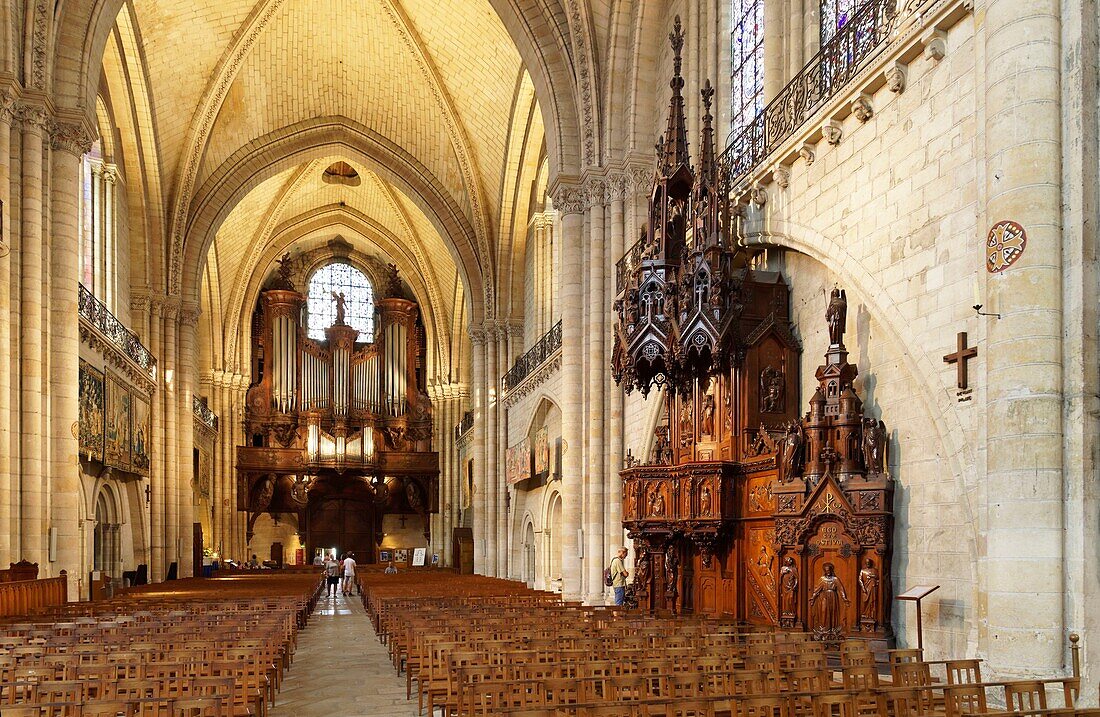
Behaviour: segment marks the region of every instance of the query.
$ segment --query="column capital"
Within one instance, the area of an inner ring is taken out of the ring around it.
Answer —
[[[582,214],[585,210],[585,190],[576,180],[555,181],[554,185],[548,193],[553,200],[554,208],[564,215],[575,214]]]
[[[73,155],[78,158],[89,152],[95,139],[95,135],[83,121],[71,122],[54,120],[49,123],[49,129],[51,140],[51,146],[53,150],[65,152]]]
[[[14,102],[14,120],[18,122],[25,128],[34,128],[46,133],[51,130],[49,114],[45,105],[38,102],[21,99]]]
[[[179,315],[179,323],[184,326],[192,327],[197,325],[200,316],[202,312],[197,306],[192,305],[180,306]]]
[[[12,124],[16,120],[18,97],[15,91],[10,87],[4,87],[0,92],[0,123]]]
[[[479,328],[471,328],[468,331],[471,342],[475,347],[482,346],[486,343],[487,337],[485,331]]]
[[[606,176],[598,175],[590,175],[586,177],[584,184],[585,202],[585,208],[600,207],[605,206],[609,203],[611,196],[611,192],[610,185]]]
[[[633,180],[629,172],[619,170],[609,173],[608,180],[611,200],[624,200],[630,193],[634,184]]]

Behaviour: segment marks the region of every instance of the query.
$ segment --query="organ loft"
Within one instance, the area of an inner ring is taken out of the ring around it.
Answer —
[[[432,449],[432,406],[425,389],[423,370],[425,355],[424,331],[416,302],[407,299],[396,268],[391,265],[384,297],[375,302],[374,336],[365,336],[345,322],[345,295],[334,292],[335,322],[324,330],[324,340],[310,339],[306,331],[307,298],[297,291],[290,278],[289,257],[284,257],[277,274],[261,292],[253,323],[252,382],[246,396],[244,422],[249,444],[238,448],[238,506],[248,512],[249,533],[262,513],[297,515],[301,542],[310,556],[319,548],[355,552],[358,562],[373,562],[382,538],[383,515],[420,516],[428,540],[428,515],[437,509],[438,455]]]
[[[854,384],[857,374],[844,345],[848,304],[843,289],[833,288],[825,314],[830,340],[807,411],[801,414],[799,397],[801,346],[790,318],[789,288],[780,274],[758,269],[756,257],[735,242],[734,221],[740,210],[730,205],[727,167],[715,157],[709,83],[702,90],[703,115],[700,166],[692,167],[685,128],[680,57],[683,40],[678,24],[672,36],[674,71],[667,129],[658,145],[658,167],[650,193],[648,223],[639,241],[619,263],[612,375],[626,392],[662,389],[664,406],[649,457],[629,459],[623,472],[623,523],[635,547],[634,592],[642,610],[728,614],[754,624],[812,632],[815,638],[833,645],[850,636],[890,640],[891,571],[893,482],[886,468],[887,431],[883,422],[866,415]]]

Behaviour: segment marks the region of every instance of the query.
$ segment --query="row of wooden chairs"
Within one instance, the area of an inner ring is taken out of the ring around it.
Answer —
[[[132,715],[143,717],[264,717],[281,684],[282,673],[290,666],[298,632],[315,605],[322,586],[319,574],[284,575],[265,573],[214,580],[187,580],[131,591],[104,602],[71,604],[0,622],[0,714],[64,717]]]
[[[421,711],[441,708],[444,716],[529,714],[662,715],[726,714],[741,717],[954,717],[988,713],[990,704],[1004,703],[1012,713],[1045,712],[1075,715],[1080,684],[1079,677],[1009,682],[983,682],[980,660],[925,661],[922,651],[909,649],[875,654],[866,640],[845,640],[837,652],[828,654],[812,635],[774,631],[709,617],[641,616],[616,610],[572,604],[507,581],[475,577],[416,576],[416,580],[368,574],[359,577],[363,601],[381,641],[388,646],[395,669],[405,672],[408,697],[415,684]]]

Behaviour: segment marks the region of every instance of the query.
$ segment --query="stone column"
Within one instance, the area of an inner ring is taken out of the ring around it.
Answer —
[[[247,445],[247,438],[243,421],[243,413],[246,395],[249,383],[249,377],[237,372],[234,376],[234,388],[231,414],[235,439],[231,444],[230,463],[231,470],[230,474],[231,506],[235,538],[235,550],[237,555],[247,559],[247,513],[242,510],[237,492],[238,478],[235,466],[238,460],[237,447]]]
[[[576,184],[559,184],[554,190],[554,205],[561,213],[561,265],[559,294],[562,313],[562,386],[561,399],[562,421],[562,467],[561,472],[562,516],[561,557],[564,599],[581,600],[581,562],[578,556],[578,534],[582,505],[582,491],[584,468],[582,448],[583,444],[582,392],[584,339],[581,322],[585,298],[582,293],[582,281],[585,258],[581,255],[584,202],[584,191]]]
[[[78,585],[88,566],[82,564],[82,537],[80,531],[83,516],[78,443],[79,409],[79,324],[78,320],[80,159],[91,147],[91,134],[82,123],[56,123],[52,128],[50,219],[50,388],[50,468],[48,481],[51,498],[50,526],[57,532],[57,555],[48,572],[53,576],[65,570],[69,578],[69,594],[79,596]]]
[[[486,378],[486,336],[484,331],[479,329],[469,331],[472,347],[472,383],[474,420],[471,453],[474,469],[474,491],[471,508],[473,513],[472,527],[474,538],[474,569],[476,574],[490,574],[486,545],[488,537],[488,526],[490,522],[487,496],[489,489],[489,473],[486,465],[488,458],[488,430]]]
[[[179,481],[182,468],[178,465],[179,427],[177,402],[179,391],[179,380],[177,362],[177,326],[179,310],[178,303],[170,299],[164,303],[162,323],[163,331],[163,371],[165,376],[163,396],[165,430],[164,453],[166,464],[166,481],[164,498],[165,570],[169,568],[172,562],[177,562],[177,575],[182,577],[182,566],[179,561]]]
[[[45,279],[43,217],[43,140],[48,129],[46,111],[39,106],[25,104],[20,107],[22,126],[21,238],[19,255],[21,274],[20,323],[20,434],[21,442],[18,498],[13,501],[20,504],[20,544],[11,548],[19,557],[40,564],[44,575],[48,570],[45,468],[44,402],[48,392],[45,374],[43,311]]]
[[[787,77],[789,81],[802,69],[805,63],[804,55],[805,13],[802,0],[790,0],[789,8],[790,30],[787,34],[789,40]]]
[[[199,313],[196,306],[183,306],[180,312],[177,365],[178,373],[178,412],[179,416],[178,451],[180,471],[177,496],[179,501],[180,577],[191,577],[194,573],[194,512],[195,490],[194,459],[195,442],[194,437],[194,416],[193,399],[196,380],[195,336]]]
[[[499,485],[502,449],[500,443],[498,431],[499,381],[500,375],[497,350],[498,338],[495,323],[486,322],[485,366],[486,370],[484,386],[486,393],[486,457],[485,463],[486,510],[486,575],[498,575],[498,554],[500,549],[497,532],[497,523],[503,503]]]
[[[610,423],[609,432],[608,461],[606,471],[607,496],[606,500],[605,555],[610,557],[622,541],[622,486],[620,474],[623,463],[624,407],[624,392],[615,384],[610,372],[610,359],[609,355],[603,373],[608,398]],[[616,279],[615,266],[626,250],[625,201],[631,190],[628,174],[620,173],[612,177],[608,256],[607,265],[609,270],[605,295],[605,310],[610,311],[618,290]],[[609,323],[605,333],[609,343],[614,323]]]
[[[6,89],[0,92],[0,225],[7,230],[0,238],[0,356],[11,357],[11,273],[12,263],[9,214],[11,163],[11,138],[15,109],[15,97]],[[15,416],[11,415],[11,360],[0,361],[0,567],[19,560],[11,549],[11,528],[13,521],[11,506],[13,496],[12,447],[12,428],[18,429]]]
[[[150,557],[149,578],[150,582],[160,581],[164,579],[167,569],[165,550],[165,527],[166,483],[169,458],[164,449],[166,431],[164,405],[164,381],[165,363],[162,348],[162,316],[163,302],[153,298],[149,303],[149,319],[148,348],[157,359],[157,385],[152,400],[152,444],[149,486]]]
[[[504,454],[509,445],[507,412],[502,402],[502,387],[501,378],[511,368],[510,335],[510,327],[503,323],[499,323],[497,331],[497,374],[495,380],[497,395],[498,455],[497,490],[498,496],[496,522],[497,566],[496,574],[500,577],[509,577],[510,552],[510,510],[508,477],[505,468]]]
[[[606,511],[604,505],[606,475],[605,471],[606,427],[605,395],[607,364],[604,347],[606,322],[605,290],[607,271],[605,228],[605,210],[608,200],[608,183],[605,178],[594,177],[587,181],[589,228],[589,252],[588,261],[589,287],[587,307],[589,317],[587,349],[588,353],[587,443],[586,447],[587,469],[585,493],[586,503],[584,526],[586,547],[585,561],[588,588],[587,603],[602,604],[606,601],[602,576],[604,561]]]
[[[1064,664],[1063,459],[1062,236],[1061,224],[1060,49],[1059,3],[1027,0],[992,0],[986,5],[984,28],[985,91],[986,207],[984,231],[995,222],[1010,218],[1023,226],[1029,236],[1026,250],[1018,261],[1002,273],[986,274],[988,303],[1003,318],[986,322],[988,337],[985,355],[987,388],[987,509],[985,603],[977,612],[987,617],[986,658],[1008,674],[1048,673]]]
[[[786,65],[784,54],[785,43],[787,39],[785,29],[787,8],[784,0],[764,0],[763,24],[764,40],[764,74],[763,78],[765,103],[769,102],[779,94],[786,81],[785,75]],[[699,97],[694,92],[690,97]],[[699,135],[692,133],[693,138]]]

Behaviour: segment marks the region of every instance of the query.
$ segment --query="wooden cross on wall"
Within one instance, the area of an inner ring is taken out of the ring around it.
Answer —
[[[943,357],[944,362],[948,364],[956,364],[957,374],[957,389],[964,390],[968,388],[968,375],[967,364],[968,360],[976,357],[978,352],[977,347],[967,347],[967,332],[959,332],[957,336],[957,349],[955,353],[949,354]]]

